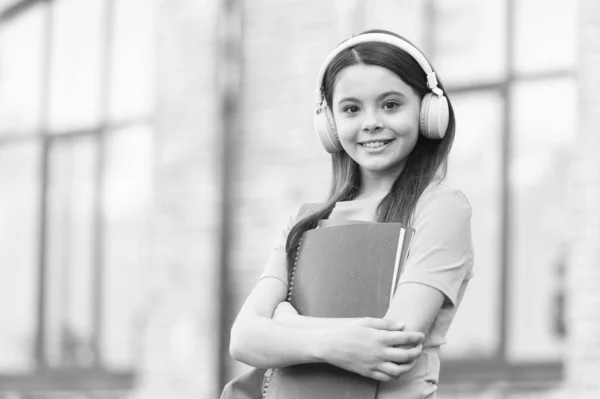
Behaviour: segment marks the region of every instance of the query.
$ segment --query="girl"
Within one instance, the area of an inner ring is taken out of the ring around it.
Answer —
[[[230,352],[235,359],[259,368],[271,368],[303,363],[325,362],[380,381],[378,398],[435,398],[439,372],[439,349],[456,312],[472,273],[473,255],[470,231],[471,207],[461,192],[442,183],[447,159],[455,133],[454,112],[425,57],[408,41],[390,32],[372,29],[346,41],[335,49],[325,62],[318,79],[318,102],[315,126],[327,150],[332,153],[333,177],[330,194],[326,202],[317,206],[303,207],[285,233],[286,241],[274,250],[264,273],[244,304],[232,328]],[[303,232],[316,227],[320,219],[400,222],[415,229],[408,258],[389,309],[383,319],[331,319],[300,316],[286,300],[288,288],[288,269]]]

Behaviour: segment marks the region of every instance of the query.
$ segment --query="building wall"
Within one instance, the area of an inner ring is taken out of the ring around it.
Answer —
[[[314,110],[314,82],[320,61],[335,42],[337,23],[333,2],[303,1],[282,2],[281,1],[244,2],[243,19],[243,63],[241,113],[241,130],[236,138],[236,152],[234,181],[233,240],[231,261],[230,308],[232,319],[257,280],[268,259],[271,249],[281,241],[281,232],[288,222],[288,217],[294,214],[301,201],[320,201],[326,193],[329,171],[329,158],[319,149],[316,135],[312,130],[312,114]],[[245,365],[231,360],[231,377],[245,369]]]
[[[592,398],[600,396],[600,381],[598,377],[600,370],[600,295],[598,289],[600,281],[600,189],[600,115],[597,110],[600,105],[600,22],[600,3],[589,0],[581,0],[579,4],[578,21],[578,78],[579,82],[578,107],[578,147],[571,171],[573,189],[571,202],[576,229],[574,233],[574,246],[567,275],[568,288],[567,341],[565,354],[566,374],[565,389],[570,391],[570,397]]]
[[[157,54],[155,162],[155,187],[152,253],[154,261],[148,267],[151,282],[148,288],[145,331],[142,339],[138,386],[134,396],[146,398],[217,398],[216,368],[218,352],[218,285],[221,196],[220,154],[221,150],[218,86],[216,82],[218,55],[217,49],[220,0],[157,2]]]

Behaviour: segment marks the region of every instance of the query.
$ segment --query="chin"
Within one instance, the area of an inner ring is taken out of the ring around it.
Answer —
[[[396,171],[396,170],[401,168],[401,165],[397,164],[391,164],[387,163],[383,164],[379,163],[374,164],[365,163],[361,164],[361,168],[366,171],[373,173],[386,173]]]

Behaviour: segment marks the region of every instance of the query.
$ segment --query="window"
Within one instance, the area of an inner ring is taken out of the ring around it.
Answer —
[[[508,338],[508,357],[515,360],[558,360],[560,355],[563,331],[560,298],[564,288],[562,274],[569,249],[570,225],[571,215],[566,212],[568,201],[568,167],[575,136],[576,105],[575,81],[571,78],[516,82],[511,88],[510,97],[513,119],[511,130],[514,136],[509,168],[509,177],[511,190],[510,241],[511,295],[509,299],[510,328]],[[549,110],[553,110],[549,118]]]
[[[502,145],[502,98],[497,92],[489,90],[463,93],[452,97],[452,102],[460,129],[456,135],[449,161],[448,180],[450,184],[461,188],[469,200],[473,209],[472,222],[473,243],[476,254],[476,278],[469,286],[463,302],[448,333],[448,340],[451,344],[444,348],[444,356],[457,359],[468,357],[479,358],[493,357],[498,350],[500,342],[500,326],[497,316],[500,305],[500,279],[501,245],[500,241],[502,225],[501,214],[501,188],[498,183],[501,178],[501,155],[498,150]]]
[[[464,0],[448,2],[433,0],[433,60],[452,99],[457,117],[457,136],[449,164],[449,179],[464,190],[473,207],[473,233],[476,277],[471,284],[449,334],[449,344],[441,352],[447,360],[442,382],[502,381],[545,387],[559,379],[562,371],[560,357],[564,328],[562,275],[569,248],[569,215],[565,214],[569,189],[566,174],[574,143],[575,127],[576,84],[573,77],[575,38],[575,3],[561,0],[551,2],[502,0],[487,2]]]
[[[447,2],[434,0],[433,14],[431,18],[435,19],[435,24],[429,24],[433,27],[429,34],[433,37],[432,55],[435,66],[439,70],[446,86],[450,84],[455,85],[492,83],[501,81],[507,75],[506,56],[507,29],[506,24],[506,7],[505,0],[491,0],[484,2],[469,0],[458,0]]]
[[[132,384],[137,359],[140,328],[139,315],[142,308],[143,268],[148,265],[150,199],[152,186],[153,32],[153,11],[149,2],[141,0],[62,0],[40,1],[0,1],[0,140],[0,242],[0,314],[5,315],[0,321],[0,386],[5,389],[81,389],[126,388]]]

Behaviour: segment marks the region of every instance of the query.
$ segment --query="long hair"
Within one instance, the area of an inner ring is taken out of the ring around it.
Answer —
[[[448,98],[449,112],[449,122],[445,137],[440,140],[429,139],[419,134],[415,147],[408,156],[402,171],[396,179],[387,195],[382,199],[377,208],[376,216],[377,222],[399,222],[409,227],[419,197],[438,174],[441,179],[446,175],[447,158],[455,135],[455,118],[452,106]],[[341,70],[349,66],[360,64],[380,66],[393,72],[417,93],[421,99],[429,92],[426,82],[426,74],[418,63],[405,51],[393,45],[375,42],[357,44],[339,53],[328,65],[324,75],[323,84],[324,95],[328,104],[332,104],[333,93],[337,76]],[[302,235],[307,231],[316,228],[319,220],[328,218],[337,202],[352,200],[357,194],[360,187],[361,178],[359,165],[343,150],[332,155],[332,178],[328,198],[325,202],[295,224],[288,235],[286,245],[289,272]],[[362,33],[386,33],[408,41],[397,34],[383,30],[370,30]],[[438,79],[438,85],[446,94],[442,84]]]

